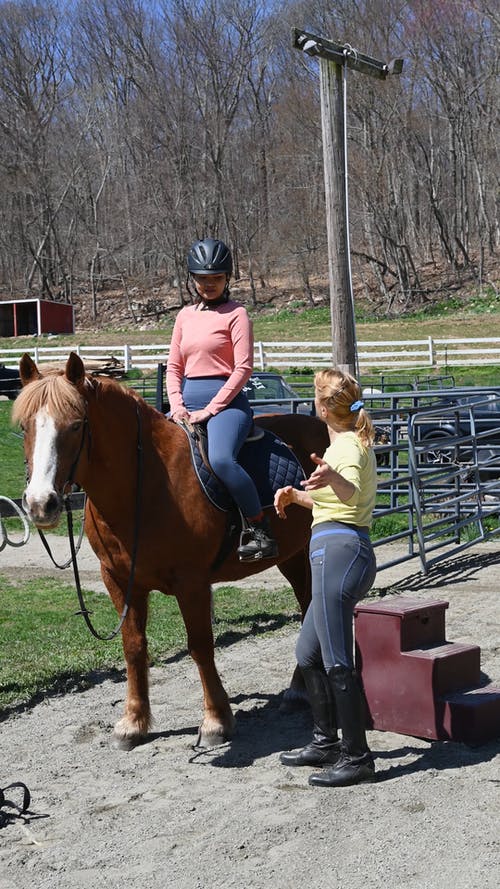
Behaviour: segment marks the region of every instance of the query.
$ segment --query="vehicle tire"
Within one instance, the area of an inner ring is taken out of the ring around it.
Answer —
[[[448,432],[435,430],[435,432],[429,433],[422,438],[420,444],[426,444],[428,449],[421,453],[419,459],[420,465],[433,466],[439,466],[456,465],[459,461],[458,448],[454,446],[446,444],[446,440],[453,437]]]

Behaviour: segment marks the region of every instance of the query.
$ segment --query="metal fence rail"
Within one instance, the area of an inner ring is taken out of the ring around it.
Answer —
[[[30,526],[21,504],[20,500],[13,500],[3,495],[0,495],[0,553],[6,546],[17,547],[23,546],[30,540]],[[20,521],[22,529],[21,537],[16,533],[13,534],[11,529],[4,523],[4,516],[14,517]]]
[[[477,426],[477,413],[485,403],[491,407],[500,402],[499,389],[453,389],[453,394],[465,398],[483,392],[486,401],[462,404],[460,409],[467,414],[471,428],[469,433],[443,438],[438,435],[440,422],[450,423],[457,414],[457,407],[440,405],[436,408],[436,400],[450,395],[450,388],[440,390],[414,391],[365,395],[365,400],[379,432],[379,442],[376,447],[379,480],[374,520],[373,536],[375,549],[390,543],[405,543],[405,551],[393,559],[378,564],[378,571],[417,558],[424,573],[432,566],[483,540],[500,535],[500,427],[497,441],[492,441],[488,431],[481,432]],[[17,514],[10,503],[4,502],[0,499],[0,517]],[[83,494],[73,494],[70,499],[74,510],[82,509]],[[427,430],[436,428],[436,435],[422,438],[422,429]]]
[[[483,390],[484,401],[477,401],[478,390],[474,389],[474,402],[457,406],[424,407],[408,417],[408,460],[414,494],[416,527],[420,557],[424,572],[444,558],[441,551],[451,544],[455,554],[482,540],[490,539],[500,534],[500,422],[498,437],[493,427],[497,416],[500,421],[500,396],[497,390]],[[483,410],[492,411],[493,423],[487,428],[481,429],[478,416]],[[456,426],[456,434],[443,438],[438,436],[440,424],[446,424],[447,429]],[[421,430],[433,424],[436,431],[435,437],[422,439]]]
[[[500,532],[500,390],[496,388],[466,388],[364,396],[376,424],[382,424],[387,431],[387,442],[376,447],[379,469],[379,482],[374,526],[376,547],[393,540],[406,541],[407,554],[397,562],[417,557],[424,574],[434,565],[481,541],[496,537]],[[492,416],[487,428],[481,428],[486,409]],[[391,533],[379,534],[384,522],[395,528]],[[460,405],[446,404],[444,398],[460,398]],[[498,417],[498,434],[495,427]]]

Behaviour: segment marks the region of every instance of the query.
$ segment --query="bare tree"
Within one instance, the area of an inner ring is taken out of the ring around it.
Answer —
[[[380,58],[405,57],[403,76],[378,84],[350,73],[346,84],[351,247],[357,271],[368,293],[387,311],[425,302],[428,296],[421,269],[427,262],[439,267],[443,284],[457,284],[464,273],[486,282],[499,247],[498,188],[498,137],[499,15],[491,0],[455,0],[454,5],[436,0],[341,0],[333,5],[325,0],[292,0],[279,10],[272,0],[105,0],[0,2],[0,289],[70,298],[76,284],[90,290],[95,315],[99,314],[99,289],[115,279],[129,291],[135,278],[148,285],[163,279],[177,288],[179,306],[189,297],[184,287],[185,254],[191,240],[211,232],[227,239],[234,249],[236,273],[248,276],[254,305],[271,275],[282,275],[313,304],[318,276],[326,273],[326,235],[317,62],[291,49],[290,27],[305,27]]]

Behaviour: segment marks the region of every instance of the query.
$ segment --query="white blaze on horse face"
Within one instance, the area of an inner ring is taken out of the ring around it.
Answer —
[[[32,458],[32,473],[25,494],[27,504],[30,509],[35,504],[41,507],[55,491],[55,481],[57,469],[57,454],[56,443],[57,429],[53,418],[47,412],[45,408],[38,412],[35,421],[35,441]]]

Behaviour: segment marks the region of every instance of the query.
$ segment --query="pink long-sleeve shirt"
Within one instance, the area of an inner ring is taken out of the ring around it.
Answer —
[[[211,309],[201,309],[201,305],[183,307],[178,314],[172,334],[166,374],[167,391],[172,413],[183,406],[181,387],[183,378],[225,376],[229,377],[217,394],[206,407],[213,416],[226,407],[241,390],[252,374],[253,366],[253,333],[252,324],[245,308],[238,303],[230,300]]]

